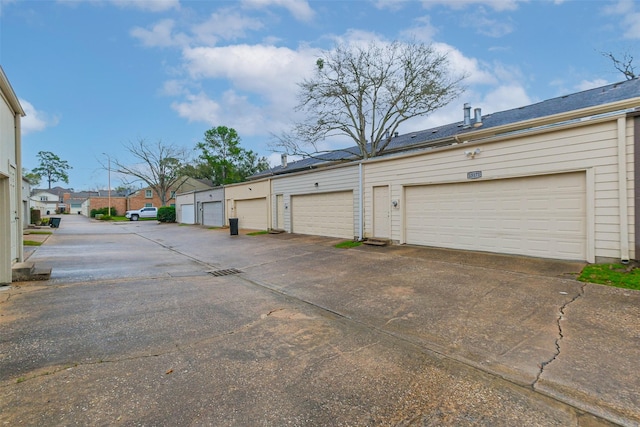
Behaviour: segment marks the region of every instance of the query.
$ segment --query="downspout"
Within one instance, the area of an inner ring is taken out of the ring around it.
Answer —
[[[16,188],[17,192],[16,209],[17,216],[16,220],[20,223],[20,230],[17,248],[17,258],[18,262],[24,262],[24,250],[22,234],[22,230],[24,226],[23,216],[22,177],[21,139],[21,113],[16,111],[14,123],[15,129],[15,142],[16,164]]]
[[[634,140],[633,144],[634,156],[634,193],[635,233],[634,243],[635,253],[635,260],[640,256],[640,114],[636,113],[633,117],[634,125]]]
[[[627,188],[627,175],[626,152],[626,117],[620,117],[617,121],[618,162],[618,170],[619,212],[620,234],[620,255],[622,264],[629,264],[629,230]]]
[[[359,163],[359,217],[358,222],[359,220],[359,225],[358,234],[359,232],[358,240],[361,241],[363,240],[363,230],[364,226],[363,221],[363,169],[362,160]]]

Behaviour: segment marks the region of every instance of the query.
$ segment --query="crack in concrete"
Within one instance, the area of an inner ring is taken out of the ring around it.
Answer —
[[[583,296],[586,285],[586,283],[583,283],[580,288],[580,292],[567,302],[562,305],[559,310],[559,315],[556,321],[556,323],[558,330],[558,336],[554,342],[555,348],[555,354],[549,359],[540,363],[538,372],[535,379],[531,385],[532,389],[535,390],[543,374],[546,367],[558,358],[561,352],[561,348],[560,343],[565,337],[561,322],[564,318],[567,307]]]
[[[0,304],[5,303],[9,301],[12,295],[10,290],[9,290],[6,295],[6,299],[5,297],[1,302],[0,300]]]

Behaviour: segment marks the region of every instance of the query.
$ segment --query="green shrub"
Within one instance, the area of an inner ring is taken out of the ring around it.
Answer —
[[[176,216],[175,207],[167,206],[163,206],[158,209],[157,219],[159,222],[163,222],[170,223],[176,222]]]
[[[108,206],[103,208],[97,209],[92,209],[90,212],[90,217],[94,219],[97,214],[103,214],[101,215],[108,216],[109,214],[109,210]],[[113,207],[111,207],[111,216],[117,216],[117,210]]]
[[[30,214],[30,223],[33,224],[40,224],[41,220],[41,214],[40,210],[35,209],[31,209]]]

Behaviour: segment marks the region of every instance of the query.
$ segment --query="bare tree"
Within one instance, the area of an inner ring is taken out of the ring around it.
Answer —
[[[640,76],[635,72],[635,68],[633,64],[634,59],[632,55],[627,52],[624,53],[621,59],[610,52],[600,52],[603,56],[611,60],[615,69],[619,71],[624,75],[627,80],[631,80]]]
[[[304,113],[305,120],[294,124],[291,131],[276,136],[276,147],[291,154],[313,156],[323,152],[318,149],[318,143],[332,136],[347,136],[357,144],[358,149],[354,156],[365,159],[379,155],[390,143],[393,135],[401,124],[414,117],[426,115],[448,104],[464,90],[461,83],[465,75],[452,75],[446,55],[438,52],[431,46],[421,43],[394,42],[390,44],[371,44],[367,46],[337,46],[334,50],[325,52],[322,58],[317,60],[315,76],[299,84],[299,103],[296,109]]]
[[[125,145],[127,151],[140,161],[132,165],[127,165],[116,159],[112,160],[115,166],[114,170],[119,173],[126,175],[132,176],[144,182],[153,189],[160,199],[162,206],[166,206],[167,200],[167,196],[171,190],[179,187],[183,178],[179,174],[186,158],[186,150],[172,145],[168,145],[159,140],[156,144],[149,144],[144,139],[140,139],[136,142],[131,142]]]

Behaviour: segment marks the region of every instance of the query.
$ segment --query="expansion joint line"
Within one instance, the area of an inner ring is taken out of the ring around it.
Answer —
[[[580,292],[570,300],[561,306],[559,310],[559,315],[556,321],[556,323],[558,330],[558,336],[554,342],[555,348],[555,352],[551,358],[540,363],[538,373],[531,387],[535,389],[546,367],[558,358],[561,352],[561,342],[564,337],[564,332],[561,323],[565,316],[567,307],[584,295],[586,283],[583,283],[580,289]]]

